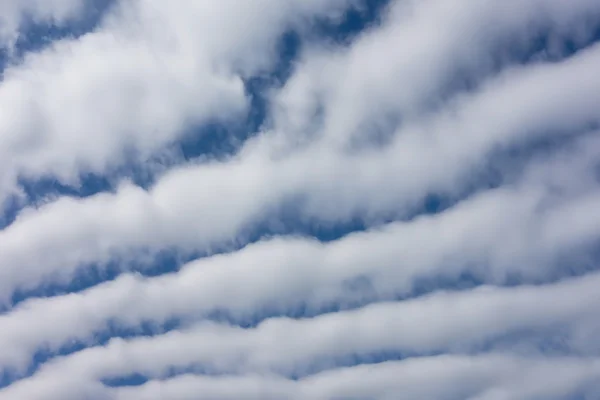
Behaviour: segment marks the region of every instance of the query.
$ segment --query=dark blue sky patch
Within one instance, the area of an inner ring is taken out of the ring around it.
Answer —
[[[268,111],[268,102],[267,98],[270,91],[283,85],[292,73],[294,60],[298,57],[302,43],[300,35],[295,31],[287,31],[279,39],[276,46],[277,59],[271,70],[262,72],[255,76],[243,77],[245,91],[250,103],[249,113],[239,122],[232,121],[226,124],[218,123],[211,123],[195,128],[178,144],[184,160],[188,161],[194,159],[225,159],[236,153],[247,140],[259,132],[266,120]]]
[[[80,183],[78,187],[64,185],[54,178],[48,177],[37,180],[31,180],[23,178],[19,180],[18,184],[22,188],[29,199],[33,201],[39,198],[44,198],[47,194],[57,196],[62,196],[79,197],[83,198],[91,196],[100,192],[110,191],[113,188],[107,178],[92,174],[85,174],[80,177]]]
[[[72,343],[65,346],[58,352],[51,352],[44,348],[38,349],[35,353],[31,362],[23,373],[18,373],[12,369],[0,369],[0,389],[6,387],[12,383],[12,382],[30,377],[36,372],[42,364],[48,361],[56,356],[61,354],[65,355],[74,353],[88,347],[81,343]]]
[[[0,373],[0,389],[1,389],[7,386],[19,378],[13,373],[8,371],[4,371]]]
[[[508,67],[531,65],[542,62],[557,62],[562,61],[595,44],[600,41],[600,16],[587,16],[570,30],[558,33],[552,25],[546,25],[533,26],[528,34],[518,36],[513,33],[499,39],[492,47],[488,47],[478,60],[478,64],[475,68],[465,65],[458,65],[443,84],[437,94],[428,99],[424,109],[426,114],[432,114],[442,109],[456,95],[475,92],[486,80],[498,74]]]
[[[530,163],[548,160],[555,156],[568,154],[569,150],[574,152],[576,147],[584,139],[593,137],[597,128],[595,123],[590,122],[573,130],[565,131],[556,129],[552,132],[546,131],[536,137],[525,139],[518,143],[514,143],[507,146],[496,146],[489,152],[484,160],[475,164],[465,175],[461,176],[460,185],[451,186],[456,193],[434,196],[442,202],[438,208],[439,213],[476,194],[502,187],[514,186],[519,180]]]
[[[329,20],[322,19],[317,21],[311,33],[318,40],[325,40],[333,42],[339,45],[348,45],[359,35],[380,24],[385,10],[390,4],[390,0],[361,0],[354,6],[347,9],[339,20]]]
[[[586,243],[581,243],[566,251],[560,253],[554,263],[549,270],[542,282],[555,282],[568,277],[581,277],[600,270],[600,237],[597,237]]]
[[[51,297],[71,293],[80,292],[99,284],[114,280],[123,273],[130,272],[136,272],[148,277],[152,277],[177,272],[181,266],[190,261],[199,258],[202,254],[183,254],[174,250],[167,249],[151,253],[137,252],[135,259],[125,262],[121,259],[114,260],[105,265],[92,264],[80,266],[70,278],[66,280],[56,274],[41,285],[33,289],[23,290],[16,290],[11,299],[11,308],[28,299],[36,297]],[[0,307],[0,314],[6,312],[7,307]]]
[[[256,76],[250,77],[244,80],[246,92],[250,99],[250,110],[244,123],[238,127],[239,134],[243,135],[242,138],[247,139],[253,134],[261,129],[266,121],[269,107],[268,102],[268,95],[271,90],[282,87],[289,78],[293,72],[294,63],[300,54],[302,47],[302,39],[298,32],[291,30],[284,32],[277,43],[277,60],[271,71],[265,72]]]
[[[361,365],[374,365],[392,361],[403,361],[411,358],[420,357],[429,357],[443,354],[440,352],[426,352],[420,353],[395,349],[389,349],[379,350],[371,353],[367,352],[361,353],[350,353],[331,357],[327,355],[320,356],[306,364],[293,366],[291,370],[283,370],[278,372],[287,377],[294,380],[299,380],[315,374],[338,368],[351,367]]]
[[[159,323],[152,321],[143,321],[138,325],[134,327],[125,327],[123,323],[117,320],[111,320],[107,323],[108,328],[96,333],[94,336],[93,343],[100,345],[105,345],[113,338],[117,337],[125,339],[132,339],[138,337],[154,337],[183,328],[183,322],[178,318],[172,317],[163,323]]]
[[[456,292],[469,290],[484,283],[473,274],[465,272],[453,277],[442,278],[444,277],[418,278],[408,292],[380,291],[375,287],[371,278],[365,275],[358,276],[341,283],[341,295],[324,302],[317,304],[310,299],[294,299],[284,302],[279,302],[267,305],[250,313],[232,313],[223,309],[216,309],[206,315],[206,319],[220,323],[238,326],[245,328],[255,328],[267,319],[282,317],[297,319],[312,318],[327,314],[333,314],[338,312],[354,310],[380,302],[401,301],[412,300],[439,291],[449,291]]]
[[[532,356],[536,357],[541,356],[551,357],[570,356],[586,356],[580,353],[572,344],[573,334],[573,330],[571,326],[563,324],[553,324],[544,326],[524,329],[510,330],[488,338],[479,341],[471,342],[468,344],[460,343],[453,347],[453,351],[464,352],[479,354],[493,352],[518,354],[525,357]]]
[[[171,145],[171,154],[176,154],[169,166],[174,166],[191,161],[201,162],[218,160],[222,161],[226,160],[238,152],[247,140],[259,132],[265,121],[268,110],[267,97],[270,90],[281,85],[288,79],[292,69],[292,64],[298,55],[301,44],[301,39],[297,32],[289,31],[283,34],[277,44],[277,60],[272,70],[263,72],[255,76],[243,77],[245,92],[250,102],[249,112],[239,121],[212,121],[192,128],[184,134],[182,139]]]
[[[53,177],[44,177],[37,179],[19,178],[17,184],[24,194],[25,198],[18,198],[14,196],[10,198],[4,203],[3,212],[0,218],[0,229],[3,229],[12,224],[19,213],[25,207],[42,203],[63,196],[85,198],[101,192],[110,191],[113,187],[107,178],[93,174],[84,174],[79,178],[81,183],[77,186],[71,186],[63,184]]]
[[[524,135],[524,139],[519,142],[495,147],[489,155],[489,163],[497,162],[498,163],[503,159],[509,162],[524,161],[542,156],[546,157],[550,155],[573,150],[578,141],[587,138],[592,138],[597,136],[597,131],[599,127],[598,120],[591,120],[581,123],[577,126],[573,126],[567,130],[559,126],[548,128],[541,132],[526,131],[520,133],[527,134],[537,134],[532,137]],[[524,165],[519,164],[522,170]]]
[[[140,165],[127,165],[105,176],[88,172],[79,175],[77,184],[66,184],[51,176],[46,176],[36,179],[21,177],[17,180],[17,185],[24,194],[23,198],[14,197],[5,202],[3,214],[0,219],[0,229],[4,229],[15,221],[20,211],[29,206],[34,206],[50,202],[61,197],[86,198],[100,193],[113,192],[122,179],[127,179],[140,186],[151,183],[147,170]]]
[[[17,179],[17,185],[22,192],[24,196],[12,196],[3,204],[3,212],[0,216],[0,229],[4,229],[15,221],[20,211],[29,206],[44,204],[60,197],[87,198],[100,193],[115,192],[119,184],[128,181],[144,189],[148,190],[167,169],[181,164],[184,157],[181,149],[176,146],[171,146],[143,160],[136,150],[125,150],[125,161],[119,165],[108,170],[105,175],[92,172],[84,172],[80,173],[75,184],[67,184],[52,176],[43,176],[39,178],[34,178],[22,176]]]
[[[82,350],[88,347],[84,344],[79,342],[73,342],[64,346],[57,352],[52,352],[45,348],[40,348],[35,352],[31,361],[24,373],[19,373],[9,370],[2,370],[1,373],[8,377],[8,379],[0,381],[0,389],[4,388],[16,380],[23,379],[33,376],[39,369],[41,365],[57,356],[64,355],[68,355]]]
[[[223,375],[219,369],[208,365],[198,364],[183,366],[172,366],[168,367],[165,373],[159,374],[159,379],[171,379],[180,376],[194,374],[192,375],[215,376]],[[102,379],[102,383],[107,386],[113,388],[139,386],[147,383],[150,379],[146,376],[140,373],[135,373],[124,376],[113,377]]]
[[[179,376],[188,375],[219,376],[225,375],[221,369],[213,365],[202,363],[196,363],[189,365],[172,365],[151,378],[164,380],[171,379]],[[121,376],[102,379],[102,383],[109,387],[115,388],[122,387],[138,386],[148,382],[150,378],[141,373],[133,373],[125,376]],[[240,360],[239,366],[242,366],[244,360]]]
[[[574,55],[578,52],[600,42],[600,14],[589,14],[584,16],[569,28],[558,31],[549,25],[541,26],[534,30],[532,38],[523,37],[517,38],[512,38],[503,46],[504,50],[499,56],[498,63],[500,65],[508,60],[515,60],[522,64],[540,61],[545,61],[558,62]]]
[[[448,209],[458,202],[458,198],[452,198],[440,193],[431,193],[426,195],[414,205],[408,213],[403,212],[404,216],[399,216],[399,212],[384,213],[374,217],[362,212],[355,212],[347,218],[338,221],[326,220],[306,216],[304,210],[306,199],[301,196],[295,199],[289,199],[280,206],[278,210],[274,210],[269,217],[249,227],[240,234],[241,241],[249,243],[276,236],[297,236],[313,238],[325,243],[340,239],[349,234],[357,232],[365,232],[369,230],[382,228],[387,224],[398,221],[409,221],[421,215],[430,215],[440,213]]]
[[[212,311],[206,315],[206,319],[214,322],[236,326],[246,329],[256,328],[260,324],[268,319],[275,318],[289,318],[298,319],[311,318],[326,314],[355,309],[381,299],[374,298],[366,299],[361,296],[361,299],[356,301],[342,301],[338,299],[327,302],[318,306],[311,304],[304,300],[298,300],[287,302],[286,304],[280,303],[267,305],[250,313],[243,314],[235,313],[222,309],[217,309]]]
[[[236,153],[242,146],[246,138],[251,133],[239,131],[235,126],[227,126],[217,123],[210,123],[196,128],[179,141],[173,146],[181,155],[181,160],[173,165],[180,164],[184,162],[194,161],[198,162],[217,161],[225,161]]]
[[[252,226],[249,233],[243,236],[256,240],[278,236],[301,236],[314,238],[322,242],[328,242],[340,239],[350,233],[366,231],[369,227],[364,221],[359,218],[351,218],[346,221],[340,222],[330,222],[303,218],[298,214],[295,206],[290,204],[283,206],[279,215],[274,214],[267,219],[258,224]]]
[[[595,400],[600,398],[600,383],[597,379],[597,377],[590,377],[579,387],[573,390],[570,390],[569,393],[564,396],[564,400]],[[561,399],[555,399],[558,400],[563,400]],[[551,400],[555,400],[554,398]]]
[[[10,369],[0,369],[0,390],[18,379],[24,379],[30,377],[36,373],[43,364],[58,357],[70,356],[91,346],[106,346],[110,340],[115,338],[130,339],[141,337],[154,337],[180,329],[182,325],[180,320],[173,318],[162,324],[146,321],[134,328],[124,328],[119,322],[112,320],[107,323],[107,328],[95,333],[92,339],[84,341],[74,340],[63,346],[57,351],[51,351],[46,348],[41,348],[36,351],[31,362],[24,373],[20,374]],[[113,380],[109,379],[107,381],[109,386],[121,386],[138,384],[142,376],[138,374],[134,374],[126,377],[118,377]]]
[[[85,14],[80,18],[74,19],[64,26],[58,26],[53,21],[41,23],[37,22],[30,17],[26,17],[11,55],[5,48],[0,48],[0,70],[3,71],[7,64],[18,64],[27,53],[40,51],[49,46],[55,41],[63,39],[75,39],[95,29],[105,14],[114,4],[116,0],[85,0]]]
[[[4,229],[13,223],[19,212],[24,208],[25,204],[24,200],[17,196],[10,196],[0,204],[0,230]]]
[[[142,374],[138,373],[134,373],[129,375],[116,377],[105,378],[100,381],[105,385],[112,388],[125,387],[140,386],[148,382],[150,380]]]
[[[123,270],[112,263],[110,263],[104,267],[92,266],[87,266],[79,268],[74,274],[72,278],[66,279],[62,277],[51,277],[44,283],[32,289],[17,289],[12,296],[10,309],[29,299],[34,298],[41,298],[58,296],[70,293],[81,291],[101,283],[115,279]],[[8,311],[8,307],[4,306],[0,308],[0,313],[4,313]]]

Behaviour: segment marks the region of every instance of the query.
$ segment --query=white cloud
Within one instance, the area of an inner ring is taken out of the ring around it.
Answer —
[[[96,28],[80,37],[59,40],[3,69],[0,90],[0,202],[22,189],[17,178],[49,178],[75,185],[80,174],[91,171],[118,182],[115,173],[123,163],[142,163],[208,123],[241,125],[251,105],[243,85],[246,78],[271,72],[277,62],[277,45],[284,31],[295,28],[304,40],[288,81],[265,89],[266,123],[235,154],[217,161],[199,160],[165,170],[148,190],[122,180],[115,190],[81,198],[57,195],[16,211],[16,220],[0,231],[0,298],[7,307],[0,320],[0,375],[9,377],[0,398],[187,399],[203,393],[214,398],[395,399],[399,393],[408,398],[560,399],[575,391],[598,395],[600,333],[597,258],[593,250],[600,236],[599,155],[600,43],[584,47],[600,18],[600,3],[594,0],[422,1],[396,1],[383,11],[382,20],[348,44],[331,43],[310,31],[315,18],[338,19],[344,10],[361,2],[352,0],[159,1],[123,0],[107,11]],[[0,47],[10,49],[17,35],[27,30],[27,20],[66,26],[89,13],[89,1],[6,2],[0,6]],[[310,237],[275,237],[248,244],[248,232],[263,224],[288,227],[290,209],[294,223],[346,227],[358,218],[367,229],[324,244]],[[46,297],[28,294],[18,305],[9,304],[16,291],[42,288],[49,283],[69,284],[92,263],[102,268],[111,261],[120,276],[78,292]],[[181,254],[208,253],[176,270],[153,278],[140,275],[161,249]],[[97,334],[116,336],[115,326],[141,335],[142,324],[162,325],[174,319],[182,324],[169,332],[99,344]],[[353,356],[357,363],[393,351],[413,358],[341,369]],[[102,380],[123,377],[140,372],[150,383],[135,387],[109,387]],[[449,203],[446,210],[423,216],[422,204],[429,194],[438,194]],[[484,286],[449,293],[441,289],[468,275]],[[205,321],[216,312],[229,315],[232,326]],[[526,61],[514,56],[529,46],[543,49]],[[543,347],[554,340],[563,341],[551,357]],[[578,51],[568,55],[560,44],[571,41]],[[48,360],[38,365],[34,354],[48,351]],[[496,174],[495,189],[488,188],[487,174]],[[67,355],[61,353],[75,344],[85,347]],[[260,322],[247,330],[239,326],[250,320]],[[463,76],[472,83],[469,90],[461,90]],[[304,310],[305,319],[283,317]],[[137,274],[130,271],[132,261],[141,266]],[[22,375],[31,367],[40,367],[30,376]],[[218,373],[207,376],[198,365]]]
[[[106,329],[108,322],[116,320],[128,327],[137,327],[143,320],[163,324],[169,317],[197,319],[218,310],[226,311],[240,319],[274,306],[281,311],[293,310],[303,304],[314,310],[329,302],[388,298],[393,294],[411,294],[421,279],[457,279],[463,272],[469,272],[486,282],[503,283],[512,274],[518,274],[525,281],[539,281],[563,266],[555,264],[555,258],[577,251],[598,237],[597,207],[599,195],[597,191],[586,189],[591,166],[598,151],[596,138],[585,138],[573,149],[564,151],[554,157],[533,162],[516,186],[483,193],[440,214],[391,224],[383,228],[355,235],[324,245],[305,239],[271,240],[249,246],[237,252],[192,262],[177,273],[149,279],[126,276],[80,293],[46,299],[31,299],[0,318],[4,327],[0,335],[0,345],[11,350],[0,356],[0,365],[22,368],[29,362],[34,351],[43,345],[55,352],[71,339],[90,341],[94,333]],[[348,290],[348,282],[364,276],[372,279],[370,293]],[[137,212],[141,218],[151,218],[151,213],[139,206],[119,211],[123,218]],[[10,282],[10,275],[5,275],[3,282]],[[576,180],[566,178],[578,175]],[[26,276],[29,271],[19,270]],[[124,227],[132,225],[123,221]],[[566,177],[553,171],[561,171]]]
[[[123,160],[126,151],[132,148],[141,153],[142,160],[198,124],[211,119],[229,119],[244,113],[247,104],[241,79],[269,66],[274,59],[276,39],[285,29],[302,24],[305,19],[318,15],[326,16],[348,3],[344,0],[283,2],[266,0],[255,1],[241,6],[237,1],[179,1],[138,1],[120,2],[104,18],[97,29],[77,39],[63,39],[39,53],[28,55],[23,63],[5,69],[4,78],[0,85],[0,106],[4,111],[0,119],[2,138],[0,145],[0,199],[13,189],[17,175],[36,177],[51,175],[72,184],[80,172],[92,171],[102,173]]]
[[[579,37],[584,38],[590,34],[583,23],[584,17],[600,13],[600,5],[594,0],[582,0],[566,3],[549,0],[522,1],[514,0],[499,2],[493,0],[451,2],[436,0],[432,1],[395,1],[382,28],[374,30],[363,36],[347,50],[338,51],[318,46],[306,55],[295,74],[275,99],[275,104],[281,109],[275,115],[277,124],[296,134],[304,134],[300,130],[314,124],[314,114],[320,106],[324,117],[322,132],[327,141],[343,148],[357,140],[370,141],[378,130],[393,130],[397,118],[403,122],[421,118],[433,108],[443,106],[452,85],[461,86],[463,76],[477,82],[489,75],[499,62],[496,50],[514,49],[517,54],[545,29],[555,35],[554,39],[574,37],[573,30],[581,30]],[[526,90],[534,97],[537,90],[543,90],[543,86],[533,82]],[[574,82],[570,79],[562,84],[569,85]],[[499,111],[509,107],[505,102]],[[507,93],[507,98],[520,99]],[[494,110],[499,106],[497,98]]]
[[[195,377],[184,377],[161,382],[152,382],[141,387],[109,390],[80,377],[70,378],[66,375],[59,378],[51,375],[39,378],[35,385],[29,385],[24,381],[0,393],[1,398],[15,398],[10,396],[24,396],[29,399],[57,399],[67,397],[78,397],[95,391],[95,398],[105,399],[142,398],[146,400],[155,399],[189,399],[192,394],[205,391],[220,399],[240,397],[251,399],[259,395],[266,396],[260,398],[309,398],[313,399],[356,398],[393,399],[399,391],[418,398],[440,398],[515,399],[543,397],[557,398],[597,379],[600,372],[599,359],[591,358],[586,360],[563,357],[542,358],[537,356],[529,358],[496,354],[479,356],[456,356],[450,355],[409,359],[398,362],[389,362],[375,365],[336,369],[302,379],[296,382],[287,381],[278,377],[252,374],[211,378]]]
[[[338,284],[352,276],[338,269],[353,267],[350,263],[329,266],[313,257],[314,263],[324,269],[310,268],[311,263],[298,265],[295,271],[288,265],[280,268],[282,257],[306,252],[306,247],[293,248],[268,246],[259,252],[276,257],[269,260],[246,255],[238,261],[217,260],[211,265],[198,265],[176,276],[160,278],[145,282],[130,277],[81,293],[53,299],[35,300],[26,303],[19,309],[2,317],[5,328],[0,335],[0,342],[6,350],[0,359],[0,365],[21,369],[28,363],[36,349],[46,345],[53,352],[71,340],[90,340],[93,332],[106,329],[108,321],[116,322],[123,327],[136,327],[143,321],[151,321],[161,324],[168,318],[198,319],[218,310],[229,312],[237,319],[275,305],[283,311],[294,304],[307,303],[309,308],[315,307],[325,298],[342,294]],[[252,336],[266,347],[252,350],[257,357],[273,355],[275,365],[294,365],[293,354],[305,361],[330,353],[339,356],[352,351],[388,350],[400,346],[398,350],[424,352],[459,344],[467,346],[488,336],[522,328],[539,328],[568,323],[582,315],[593,316],[600,300],[594,300],[598,277],[590,276],[548,287],[498,290],[489,289],[453,295],[439,295],[400,303],[378,304],[355,311],[336,313],[302,321],[280,320],[266,323]],[[218,350],[215,343],[223,343],[223,349],[230,347],[230,357],[236,358],[244,345],[242,337],[237,337],[237,329],[224,328],[216,333],[209,333],[189,336],[190,343],[207,341],[206,351]],[[389,265],[387,273],[381,270],[384,265],[375,265],[370,272],[379,275],[382,281],[374,286],[381,291],[389,288],[386,284],[401,288],[411,284],[401,274],[400,265]],[[200,357],[183,346],[184,339],[176,335],[169,340],[181,344],[186,357]],[[249,269],[248,265],[265,265],[260,269]],[[227,341],[223,335],[229,330],[233,336]],[[165,346],[149,343],[148,348]],[[351,334],[343,342],[344,332]],[[229,359],[222,354],[218,358],[224,360]],[[315,282],[315,275],[322,277]],[[553,308],[546,306],[551,301]],[[274,288],[272,282],[279,282]]]
[[[263,219],[288,200],[299,197],[306,200],[300,216],[326,221],[345,221],[358,211],[370,216],[405,213],[431,190],[451,194],[460,193],[473,168],[484,166],[486,157],[495,149],[518,145],[536,138],[548,138],[565,131],[573,134],[598,121],[597,104],[600,82],[594,78],[595,65],[600,65],[600,47],[595,47],[561,63],[530,67],[505,75],[431,119],[399,131],[394,142],[381,151],[369,151],[350,155],[331,150],[319,142],[280,159],[273,160],[279,153],[268,135],[252,143],[240,156],[226,162],[192,166],[169,172],[148,192],[126,184],[115,194],[101,194],[85,200],[62,199],[36,210],[23,213],[16,222],[0,233],[0,262],[5,265],[3,284],[8,292],[21,284],[36,285],[59,270],[68,275],[79,264],[106,260],[115,254],[128,255],[137,247],[157,249],[174,246],[190,249],[204,249],[234,240],[248,224]]]

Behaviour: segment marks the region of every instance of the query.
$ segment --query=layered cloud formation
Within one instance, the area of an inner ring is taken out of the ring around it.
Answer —
[[[596,0],[250,0],[3,0],[0,13],[0,399],[182,400],[187,399],[600,399],[600,68],[600,2]]]

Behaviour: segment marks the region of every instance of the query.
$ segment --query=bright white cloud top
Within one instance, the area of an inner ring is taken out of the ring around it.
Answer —
[[[0,7],[0,399],[182,400],[187,399],[588,399],[600,399],[600,2],[596,0],[389,0],[50,0],[5,0]]]

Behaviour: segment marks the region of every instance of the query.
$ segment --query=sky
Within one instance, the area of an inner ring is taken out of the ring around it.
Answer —
[[[0,400],[195,400],[199,399],[348,400],[600,400],[600,1],[596,0],[1,0],[0,13]]]

